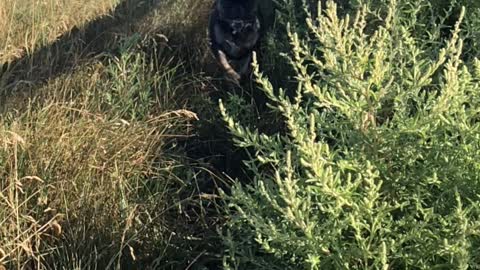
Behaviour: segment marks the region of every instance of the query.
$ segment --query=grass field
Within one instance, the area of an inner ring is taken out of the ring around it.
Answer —
[[[238,88],[224,80],[209,50],[206,31],[211,0],[1,0],[0,5],[0,269],[190,269],[477,269],[480,248],[479,158],[480,116],[479,6],[475,1],[413,0],[348,0],[328,1],[280,0],[273,13],[273,1],[262,0],[260,8],[267,12],[261,17],[272,23],[262,40],[255,79]]]
[[[215,197],[208,193],[222,181],[206,162],[208,156],[198,159],[192,154],[206,147],[198,144],[198,122],[211,123],[216,112],[208,96],[217,89],[217,83],[207,74],[210,61],[206,48],[205,24],[210,1],[183,0],[179,1],[121,1],[6,0],[0,6],[0,77],[0,269],[198,269],[219,260],[210,251],[215,249],[216,233]]]
[[[97,1],[89,0],[85,1],[33,0],[18,1],[12,0],[5,0],[0,7],[0,27],[3,31],[0,32],[0,44],[2,50],[0,54],[0,62],[11,60],[33,52],[39,47],[46,45],[74,27],[80,27],[96,17],[106,15],[117,4],[118,0],[102,1]]]

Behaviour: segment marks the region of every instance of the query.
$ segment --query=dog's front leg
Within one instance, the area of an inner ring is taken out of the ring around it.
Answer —
[[[218,59],[221,65],[227,74],[234,80],[238,83],[240,81],[241,77],[230,64],[224,52],[220,50],[218,50]]]
[[[245,75],[249,75],[251,66],[252,58],[252,53],[250,53],[247,58],[246,58],[242,64],[240,70],[239,68],[239,73]]]

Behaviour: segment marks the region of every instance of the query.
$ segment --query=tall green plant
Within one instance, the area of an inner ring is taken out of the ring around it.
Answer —
[[[459,15],[459,19],[446,42],[438,37],[437,43],[418,38],[417,31],[430,31],[429,26],[413,23],[405,17],[421,15],[409,12],[405,2],[389,1],[379,14],[362,5],[353,18],[337,16],[334,1],[329,1],[325,12],[315,18],[310,15],[306,20],[308,37],[289,31],[292,50],[289,55],[290,63],[295,71],[296,87],[293,95],[287,95],[287,90],[273,88],[267,77],[256,68],[257,81],[270,100],[271,108],[282,115],[287,131],[270,135],[262,134],[239,123],[229,109],[221,103],[223,115],[237,145],[253,153],[245,165],[255,176],[251,183],[237,183],[226,197],[229,222],[223,233],[227,248],[224,258],[225,269],[476,269],[480,267],[480,205],[477,201],[480,193],[480,123],[480,60],[474,60],[469,69],[461,59],[464,42],[460,35],[464,9]]]

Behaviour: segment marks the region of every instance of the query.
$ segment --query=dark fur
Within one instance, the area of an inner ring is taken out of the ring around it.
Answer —
[[[258,5],[257,0],[217,0],[214,4],[210,15],[209,26],[209,33],[210,45],[213,53],[224,71],[233,79],[237,81],[249,74],[252,57],[252,53],[257,49],[261,35],[261,19],[258,10]]]

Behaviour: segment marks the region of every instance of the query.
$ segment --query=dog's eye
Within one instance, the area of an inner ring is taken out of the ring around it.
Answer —
[[[236,21],[232,23],[231,26],[233,29],[241,29],[243,24],[242,22],[238,22]]]
[[[251,24],[247,24],[247,26],[246,24],[244,28],[245,30],[246,31],[253,31],[254,29],[253,25]]]

